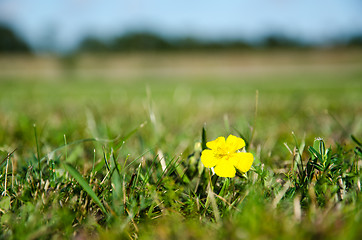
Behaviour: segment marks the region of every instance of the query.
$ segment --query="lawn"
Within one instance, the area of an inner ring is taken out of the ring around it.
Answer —
[[[362,208],[360,179],[362,130],[362,51],[325,51],[312,52],[276,52],[197,54],[141,54],[118,56],[90,56],[69,58],[2,56],[0,71],[0,192],[0,237],[12,239],[198,239],[292,239],[358,239],[362,238]],[[200,155],[207,142],[230,134],[243,138],[246,143],[245,150],[254,154],[253,166],[247,173],[231,178],[218,177],[200,162]]]

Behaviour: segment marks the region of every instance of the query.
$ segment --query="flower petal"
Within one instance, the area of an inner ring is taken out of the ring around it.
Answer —
[[[206,143],[206,146],[211,149],[214,150],[216,150],[221,147],[222,148],[224,148],[225,144],[225,138],[223,137],[218,137],[218,138],[212,141]]]
[[[205,167],[210,168],[215,166],[218,160],[214,155],[214,151],[206,149],[204,151],[203,149],[201,156],[201,160]]]
[[[221,177],[231,177],[229,178],[235,177],[236,171],[235,167],[233,166],[232,161],[227,160],[223,159],[217,163],[217,164],[214,169],[215,173],[216,174]]]
[[[229,149],[230,152],[235,152],[240,149],[244,147],[245,145],[245,141],[241,138],[237,137],[233,135],[229,135],[226,141],[226,144]]]
[[[234,153],[230,159],[233,163],[235,167],[236,168],[240,171],[244,173],[245,173],[251,168],[254,158],[252,154],[251,153],[239,152],[238,153]]]

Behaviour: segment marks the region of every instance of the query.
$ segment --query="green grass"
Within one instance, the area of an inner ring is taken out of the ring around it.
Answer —
[[[83,77],[76,74],[50,81],[46,77],[0,76],[0,192],[0,237],[12,239],[61,239],[66,238],[139,239],[270,239],[315,239],[320,238],[361,239],[362,208],[360,181],[362,126],[362,69],[355,67],[338,71],[334,69],[282,71],[263,74],[214,76],[206,75],[170,76],[144,75],[116,80],[103,77]],[[248,149],[255,157],[253,168],[243,177],[228,179],[219,178],[203,167],[199,159],[201,148],[199,144],[229,134],[242,135],[248,143]]]

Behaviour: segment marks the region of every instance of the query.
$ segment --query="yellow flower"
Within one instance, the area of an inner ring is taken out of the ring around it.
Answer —
[[[250,168],[253,162],[253,156],[251,153],[243,152],[236,152],[242,148],[246,146],[244,140],[233,135],[229,135],[225,142],[225,137],[219,137],[215,140],[206,143],[206,146],[211,149],[206,149],[202,151],[201,160],[205,167],[209,168],[213,167],[216,174],[221,177],[234,177],[236,173],[236,169],[243,173],[247,172]]]

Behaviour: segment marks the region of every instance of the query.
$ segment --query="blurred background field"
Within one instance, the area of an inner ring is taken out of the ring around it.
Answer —
[[[311,142],[317,137],[322,137],[330,144],[348,142],[351,134],[361,136],[361,102],[362,54],[360,49],[316,49],[307,51],[279,50],[249,51],[233,52],[223,51],[215,53],[200,52],[166,53],[132,53],[121,55],[109,54],[87,55],[75,55],[70,58],[61,58],[53,56],[5,56],[1,58],[0,84],[2,91],[1,97],[2,135],[3,144],[15,147],[19,144],[24,144],[33,149],[32,123],[36,123],[41,129],[48,141],[52,141],[55,148],[62,143],[64,134],[73,140],[91,137],[113,138],[144,122],[148,122],[147,126],[146,147],[168,148],[171,154],[179,154],[185,151],[200,139],[200,129],[205,123],[212,138],[238,131],[250,138],[255,123],[255,147],[264,154],[271,156],[275,164],[288,159],[288,152],[283,144],[292,140],[292,133]],[[52,132],[56,132],[58,137],[54,138]],[[23,135],[27,136],[27,142],[23,140]]]

